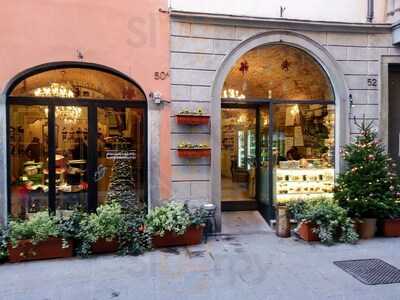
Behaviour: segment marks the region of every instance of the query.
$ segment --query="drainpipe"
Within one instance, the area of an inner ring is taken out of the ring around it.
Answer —
[[[368,4],[367,17],[367,22],[372,22],[374,17],[374,0],[368,0]]]

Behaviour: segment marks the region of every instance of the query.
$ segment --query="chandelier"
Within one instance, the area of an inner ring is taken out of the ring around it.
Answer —
[[[223,98],[225,98],[240,99],[238,100],[245,99],[246,97],[246,96],[238,91],[239,90],[231,89],[225,89],[223,92]]]
[[[81,107],[77,106],[57,106],[55,110],[55,114],[56,118],[61,120],[65,123],[63,124],[68,124],[72,125],[76,123],[79,119],[81,117],[82,109]],[[47,106],[44,110],[46,115],[47,118],[48,116],[48,110]]]
[[[39,97],[49,97],[68,98],[73,98],[74,94],[73,90],[69,87],[65,85],[58,83],[51,83],[50,86],[36,88],[33,92],[34,96]]]

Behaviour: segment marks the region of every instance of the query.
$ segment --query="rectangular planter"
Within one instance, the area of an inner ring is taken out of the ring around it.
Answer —
[[[305,240],[306,241],[318,241],[320,240],[317,234],[313,232],[314,227],[315,228],[312,223],[308,222],[301,222],[297,230],[297,232],[301,239]]]
[[[62,248],[62,238],[49,238],[48,240],[42,241],[34,245],[32,244],[31,240],[20,240],[15,248],[10,244],[8,245],[9,261],[12,262],[16,262],[47,259],[60,258],[71,257],[73,254],[73,242],[69,240],[69,248]]]
[[[203,149],[178,149],[178,156],[184,158],[193,158],[210,157],[211,155],[211,149],[207,148]]]
[[[197,226],[193,226],[189,227],[183,235],[178,235],[174,232],[166,232],[162,237],[158,235],[154,235],[152,238],[152,244],[154,248],[158,248],[178,246],[182,246],[200,244],[202,242],[204,226],[199,225]]]
[[[400,237],[400,219],[385,219],[383,225],[383,235],[386,237]]]
[[[119,248],[119,243],[117,240],[113,240],[115,239],[109,241],[105,239],[99,239],[92,245],[91,250],[93,254],[110,253],[117,252]]]
[[[185,125],[205,125],[209,123],[209,119],[210,117],[206,115],[193,115],[183,114],[181,115],[176,115],[177,121],[178,124]]]

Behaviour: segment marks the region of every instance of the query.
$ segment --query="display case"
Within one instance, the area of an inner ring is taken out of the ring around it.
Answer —
[[[283,202],[293,200],[306,200],[311,198],[324,197],[333,197],[334,181],[334,168],[303,168],[292,166],[287,168],[276,168],[274,171],[274,181],[275,183],[274,188],[275,202]]]

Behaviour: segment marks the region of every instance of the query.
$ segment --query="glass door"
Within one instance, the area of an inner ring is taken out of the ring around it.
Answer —
[[[83,106],[55,106],[54,115],[54,119],[55,123],[53,137],[54,151],[53,155],[55,188],[56,195],[55,200],[56,213],[59,215],[67,215],[72,212],[75,208],[81,208],[86,209],[88,205],[88,155],[89,151],[88,136],[88,108]]]
[[[222,210],[241,210],[256,209],[257,205],[256,198],[256,186],[257,140],[256,120],[257,116],[255,108],[247,108],[227,107],[222,109],[222,121],[221,132],[222,136],[221,153]]]

